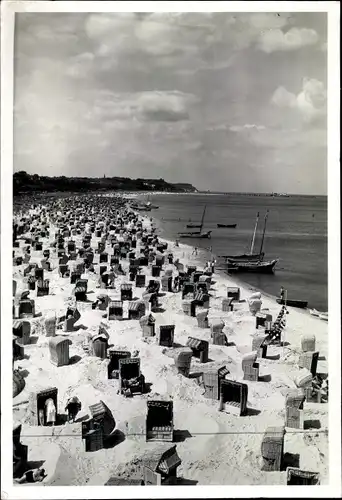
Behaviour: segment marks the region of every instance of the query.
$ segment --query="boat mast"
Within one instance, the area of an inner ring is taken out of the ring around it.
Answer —
[[[264,241],[265,234],[266,228],[266,224],[268,216],[269,211],[267,210],[265,215],[264,222],[264,226],[262,238],[261,243],[260,250],[260,254],[261,256],[262,252]]]
[[[256,221],[255,225],[254,232],[251,245],[250,255],[254,254],[253,253],[255,238],[257,228],[258,224],[259,216],[259,211],[257,214]]]
[[[206,207],[205,205],[204,209],[201,222],[200,231],[201,233],[202,229],[204,220],[205,213],[206,211]]]

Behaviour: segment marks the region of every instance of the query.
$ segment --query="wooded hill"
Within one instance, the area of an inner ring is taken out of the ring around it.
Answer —
[[[108,177],[98,178],[76,177],[67,177],[63,176],[55,177],[40,176],[36,174],[31,175],[23,171],[20,171],[13,174],[13,194],[16,195],[21,193],[36,192],[75,191],[83,192],[90,191],[109,191],[113,190],[128,191],[153,191],[176,192],[197,192],[196,188],[190,184],[180,183],[169,183],[162,179],[132,179],[124,177]]]

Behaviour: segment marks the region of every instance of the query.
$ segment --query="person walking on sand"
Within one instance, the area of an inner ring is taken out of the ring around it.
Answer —
[[[69,399],[65,408],[65,409],[68,413],[68,421],[71,422],[75,422],[76,417],[82,406],[80,401],[77,396],[74,396]]]
[[[197,253],[197,247],[194,247],[192,254],[193,255],[197,256],[198,251]]]
[[[281,300],[284,300],[285,298],[285,290],[283,286],[281,286],[280,291],[280,296]]]

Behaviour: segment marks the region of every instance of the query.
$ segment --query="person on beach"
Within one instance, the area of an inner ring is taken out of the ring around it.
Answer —
[[[52,398],[50,398],[46,400],[45,404],[46,424],[54,426],[56,421],[56,408],[54,402]]]
[[[209,267],[212,273],[214,273],[214,271],[216,263],[216,260],[213,256],[211,260],[208,264],[209,264]]]
[[[194,247],[192,254],[193,255],[197,256],[197,247]]]
[[[285,290],[283,286],[281,286],[280,291],[280,296],[281,300],[284,300],[285,298]]]
[[[179,290],[179,283],[180,281],[179,276],[176,276],[174,279],[174,283],[173,288],[174,292],[178,292]]]
[[[14,481],[19,484],[22,484],[26,482],[30,483],[39,482],[43,481],[47,474],[45,474],[45,469],[41,468],[37,468],[39,469],[33,469],[25,472],[21,478],[15,478]]]
[[[68,414],[68,421],[71,422],[75,422],[75,419],[78,413],[81,409],[81,403],[79,399],[75,396],[68,400],[65,410]]]
[[[38,415],[39,423],[42,426],[46,425],[45,424],[45,418],[44,411],[43,409],[39,409]]]

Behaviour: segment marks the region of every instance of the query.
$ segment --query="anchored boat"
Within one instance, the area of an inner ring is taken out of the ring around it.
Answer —
[[[310,314],[315,317],[319,318],[325,321],[328,321],[328,312],[321,312],[315,309],[309,309]]]
[[[178,233],[178,236],[181,238],[205,238],[210,239],[211,237],[211,232],[213,231],[208,231],[204,233],[198,232],[192,232]]]
[[[236,223],[234,224],[219,224],[218,222],[217,227],[220,228],[236,228],[237,224]]]
[[[283,305],[299,308],[307,308],[308,302],[309,301],[299,300],[293,300],[289,299],[277,298],[276,300],[278,304]]]
[[[234,258],[233,259],[229,258],[227,260],[227,271],[229,274],[235,272],[244,272],[267,273],[273,273],[276,265],[279,259],[274,259],[270,261],[264,261],[263,259],[264,255],[262,251],[263,247],[266,229],[266,225],[268,217],[268,209],[265,215],[264,222],[264,226],[258,259],[255,258],[251,260]],[[259,216],[258,212],[255,229],[253,236],[251,250],[251,255],[254,247],[255,234]]]
[[[212,231],[209,231],[202,233],[202,229],[204,222],[204,218],[206,210],[206,206],[205,205],[202,217],[201,223],[199,226],[195,225],[190,226],[193,227],[197,227],[201,230],[197,231],[191,232],[179,232],[178,235],[181,238],[196,238],[201,239],[205,238],[206,239],[210,239]],[[189,225],[186,226],[189,227]]]

